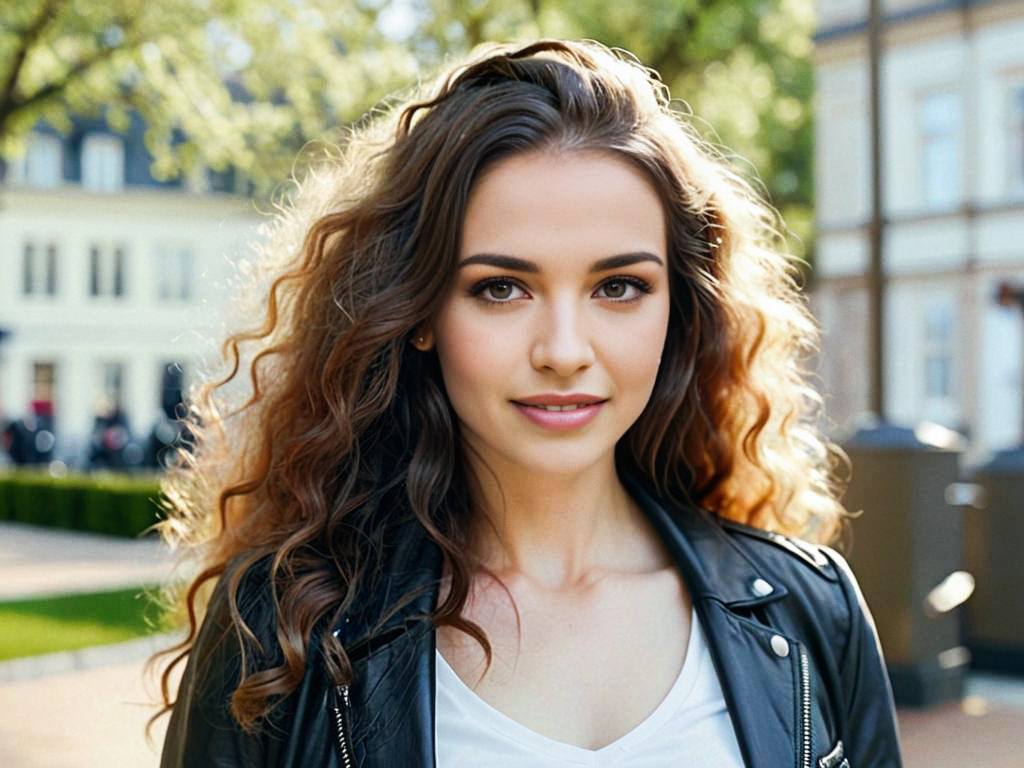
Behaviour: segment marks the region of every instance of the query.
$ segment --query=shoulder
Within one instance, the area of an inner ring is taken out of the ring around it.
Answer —
[[[257,728],[248,731],[242,728],[232,712],[232,697],[242,678],[242,665],[254,666],[253,653],[243,654],[243,637],[234,623],[235,614],[241,617],[265,650],[275,648],[269,641],[274,635],[272,599],[267,580],[268,570],[259,562],[242,569],[243,559],[230,562],[215,584],[184,669],[164,741],[160,765],[166,768],[188,768],[199,765],[246,766],[276,765],[280,742],[279,729],[293,711],[290,705],[280,707],[277,713]]]
[[[766,572],[784,585],[805,610],[813,611],[816,624],[829,620],[828,632],[834,637],[849,637],[865,624],[873,627],[872,619],[854,572],[843,554],[832,547],[730,521],[722,521],[722,526],[732,540],[748,557],[764,567]]]
[[[852,574],[843,556],[829,546],[814,543],[798,537],[781,534],[730,521],[723,521],[722,526],[728,537],[751,562],[755,563],[766,579],[784,588],[788,596],[782,607],[812,624],[833,638],[848,636],[852,617],[851,600],[855,587],[851,588]]]
[[[828,547],[816,544],[800,538],[786,535],[727,520],[721,520],[722,527],[734,542],[744,551],[752,553],[759,559],[765,559],[783,569],[807,570],[829,581],[837,581],[838,577],[834,561],[828,554],[837,554]]]
[[[246,565],[244,557],[236,557],[228,563],[214,585],[208,601],[190,653],[204,680],[209,681],[208,670],[217,669],[216,679],[224,685],[234,687],[242,677],[242,661],[245,657],[248,666],[258,663],[251,651],[257,649],[265,654],[278,647],[276,641],[276,617],[269,575],[270,555]],[[256,642],[245,642],[247,653],[243,652],[243,635]],[[265,667],[269,659],[262,659],[260,665]],[[244,629],[236,621],[236,616],[244,625]]]

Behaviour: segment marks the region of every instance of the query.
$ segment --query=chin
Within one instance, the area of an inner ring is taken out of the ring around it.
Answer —
[[[502,453],[509,464],[523,469],[534,475],[560,475],[570,477],[584,473],[600,462],[606,454],[612,454],[614,450],[614,443],[604,446],[587,445],[571,440],[551,440],[548,445],[542,445],[537,441],[510,454],[507,443]]]

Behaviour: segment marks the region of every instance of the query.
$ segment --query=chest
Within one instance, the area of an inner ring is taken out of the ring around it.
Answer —
[[[656,709],[680,674],[690,634],[691,603],[681,579],[670,569],[658,573],[608,579],[582,592],[543,595],[526,589],[513,590],[514,607],[502,588],[477,588],[464,615],[483,629],[491,644],[492,656],[489,668],[482,647],[464,634],[443,626],[437,633],[437,648],[455,673],[486,704],[525,727],[548,738],[587,749],[599,749],[626,734]]]
[[[520,643],[502,643],[492,632],[509,621],[515,639],[515,616],[508,620],[499,606],[476,603],[485,629],[497,640],[491,669],[483,675],[484,660],[475,643],[440,627],[436,632],[427,625],[405,633],[355,661],[351,700],[332,722],[332,739],[348,746],[355,758],[350,764],[370,768],[434,765],[434,657],[438,650],[459,668],[459,679],[475,687],[475,695],[527,728],[556,741],[590,750],[612,743],[659,704],[642,672],[624,684],[615,677],[620,690],[607,693],[609,687],[592,681],[617,673],[614,662],[603,660],[594,648],[617,649],[625,653],[624,669],[644,669],[630,664],[640,659],[653,670],[659,666],[646,657],[673,642],[671,635],[647,644],[634,635],[637,645],[629,652],[601,635],[618,626],[614,616],[605,627],[581,623],[578,615],[563,619],[563,626],[575,626],[574,632],[531,633],[530,607],[519,610],[526,635]],[[774,768],[780,765],[816,766],[818,757],[833,753],[845,729],[839,707],[844,695],[831,651],[835,638],[821,638],[791,600],[780,600],[778,589],[766,609],[731,609],[713,600],[696,604],[700,631],[715,666],[745,763],[753,768]],[[304,745],[327,743],[321,730],[293,732],[293,743]],[[526,654],[543,638],[559,642],[557,651]],[[619,604],[619,609],[636,618],[644,612],[634,605]],[[324,696],[316,692],[309,705],[318,712]],[[319,760],[281,763],[285,765],[321,765]],[[561,659],[572,672],[567,674],[550,658]],[[694,630],[686,620],[687,646]],[[474,761],[460,764],[488,765],[493,763]],[[565,656],[566,645],[578,655]],[[594,701],[588,690],[602,692]],[[784,653],[778,638],[787,639]],[[344,761],[329,764],[347,767]]]

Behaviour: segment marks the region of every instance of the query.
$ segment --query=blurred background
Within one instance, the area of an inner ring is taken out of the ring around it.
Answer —
[[[24,0],[0,4],[0,712],[0,764],[14,766],[156,766],[165,717],[148,745],[141,734],[157,690],[141,661],[177,636],[156,623],[144,589],[170,577],[170,555],[142,531],[156,519],[159,473],[174,449],[189,442],[179,423],[188,386],[201,371],[217,367],[217,340],[232,315],[232,281],[310,142],[329,141],[389,95],[479,42],[542,35],[591,38],[632,51],[667,82],[677,103],[784,215],[791,248],[805,259],[803,283],[825,336],[814,366],[826,399],[827,431],[852,457],[847,506],[860,514],[844,544],[877,623],[898,703],[907,766],[1024,765],[1024,579],[1017,548],[1024,540],[1024,193],[1024,3],[1020,0],[636,0],[103,0]]]

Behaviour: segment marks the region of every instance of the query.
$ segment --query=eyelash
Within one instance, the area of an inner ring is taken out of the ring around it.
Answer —
[[[474,285],[470,291],[471,295],[488,304],[495,305],[510,304],[513,300],[508,299],[504,300],[496,300],[485,297],[484,292],[493,285],[514,285],[525,291],[525,287],[517,280],[509,277],[495,277],[483,280]],[[630,304],[640,300],[645,295],[651,293],[652,289],[651,285],[645,281],[636,277],[623,275],[610,277],[604,281],[598,286],[598,290],[610,283],[625,283],[636,288],[639,293],[631,299],[608,299],[612,302],[623,304]]]

